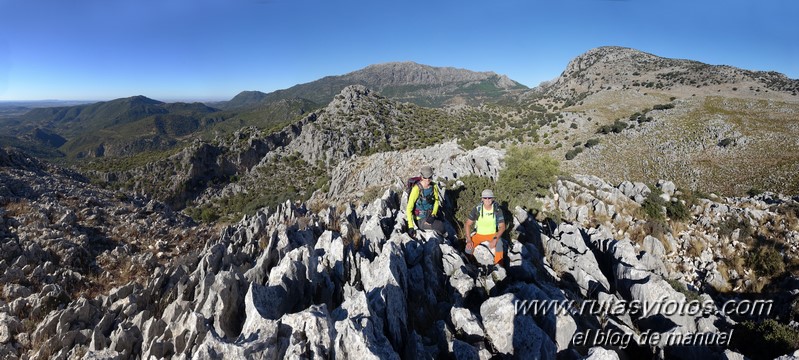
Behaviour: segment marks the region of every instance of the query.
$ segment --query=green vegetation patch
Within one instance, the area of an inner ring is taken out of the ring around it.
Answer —
[[[496,192],[500,198],[506,200],[511,208],[518,206],[530,210],[540,209],[539,197],[545,196],[560,174],[559,162],[537,151],[531,147],[518,147],[514,146],[508,150],[505,159],[505,166],[498,176]]]
[[[274,207],[288,200],[293,201],[307,201],[314,191],[320,189],[324,191],[328,188],[330,179],[325,168],[319,164],[310,164],[296,154],[287,156],[274,157],[264,164],[257,167],[257,174],[251,178],[239,182],[244,190],[233,195],[215,199],[209,204],[187,210],[191,217],[204,221],[213,221],[217,219],[224,221],[236,221],[244,215],[252,215],[259,209],[265,207]]]
[[[732,338],[732,345],[739,349],[743,354],[753,359],[773,359],[780,356],[791,353],[799,347],[799,331],[777,321],[773,319],[767,319],[759,322],[753,321],[745,321],[736,325]]]

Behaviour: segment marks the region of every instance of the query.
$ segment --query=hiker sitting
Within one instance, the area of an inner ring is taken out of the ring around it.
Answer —
[[[437,217],[439,210],[439,189],[432,181],[433,172],[431,166],[425,166],[421,168],[421,175],[417,183],[411,186],[406,211],[407,226],[409,235],[415,239],[416,229],[433,230],[440,234],[444,233],[443,224]]]
[[[472,255],[476,247],[482,243],[488,241],[489,247],[494,254],[494,263],[499,265],[504,256],[504,247],[501,237],[506,228],[503,213],[494,199],[494,194],[492,190],[486,188],[481,195],[481,203],[474,207],[470,213],[464,225],[466,240],[465,253]],[[475,226],[476,233],[472,235],[472,227],[473,223]]]

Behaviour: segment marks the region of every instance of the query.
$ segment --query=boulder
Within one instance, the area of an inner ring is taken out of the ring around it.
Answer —
[[[450,311],[450,315],[451,321],[457,334],[459,334],[465,338],[481,339],[486,335],[479,320],[469,309],[457,307],[453,307]]]
[[[602,348],[603,347],[596,346],[589,349],[588,354],[582,359],[587,360],[619,360],[619,356],[615,351]]]
[[[672,181],[662,180],[662,179],[657,182],[656,186],[661,190],[663,194],[670,196],[668,197],[674,196],[676,188],[676,186]]]
[[[529,316],[520,316],[516,315],[515,301],[518,300],[514,294],[503,294],[505,295],[490,298],[481,305],[480,310],[487,338],[497,354],[514,355],[519,356],[523,355],[539,359],[555,359],[557,348],[552,339],[543,332]]]

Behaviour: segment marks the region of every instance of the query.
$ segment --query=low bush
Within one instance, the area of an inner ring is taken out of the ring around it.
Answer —
[[[537,199],[546,195],[560,173],[559,163],[550,157],[539,153],[534,149],[529,147],[513,147],[508,150],[505,160],[505,168],[498,174],[496,194],[499,198],[508,202],[511,209],[517,206],[528,209],[535,209],[539,207]]]
[[[641,208],[645,215],[647,219],[663,221],[664,219],[663,208],[666,204],[665,200],[660,197],[661,191],[657,188],[653,188],[653,189],[644,201]]]
[[[763,193],[763,191],[757,188],[753,188],[755,187],[748,189],[746,193],[749,197],[754,197]]]
[[[199,214],[199,220],[205,223],[210,223],[216,221],[219,217],[219,215],[210,207],[206,207],[201,210]]]
[[[768,277],[774,277],[784,272],[786,267],[782,254],[772,247],[768,245],[763,245],[752,251],[747,254],[747,265],[756,271],[757,275]]]
[[[700,301],[701,297],[699,293],[695,291],[688,289],[686,285],[680,281],[671,279],[667,279],[668,284],[675,290],[685,295],[687,301]]]
[[[582,147],[578,147],[568,151],[565,155],[565,157],[567,160],[571,160],[575,158],[577,155],[583,151],[583,148]]]
[[[628,123],[627,123],[623,121],[617,120],[611,125],[605,125],[600,127],[597,131],[597,133],[605,134],[614,133],[619,133],[621,132],[629,126]]]
[[[736,325],[732,338],[732,345],[739,349],[745,355],[754,359],[772,359],[792,352],[799,348],[799,331],[777,321],[772,319],[767,319],[760,322],[751,321],[744,321]]]
[[[733,217],[728,217],[721,222],[717,224],[719,237],[723,237],[730,238],[736,229],[740,229],[738,240],[747,240],[754,233],[752,227],[748,223],[744,221],[740,221]]]
[[[680,221],[684,221],[689,219],[691,214],[689,208],[680,201],[670,201],[666,203],[666,212],[668,217],[674,220]]]
[[[586,141],[585,146],[586,148],[590,148],[599,144],[600,140],[596,138],[593,138]]]
[[[721,140],[720,140],[717,145],[720,147],[725,147],[736,144],[735,143],[735,139],[729,138],[725,138]]]

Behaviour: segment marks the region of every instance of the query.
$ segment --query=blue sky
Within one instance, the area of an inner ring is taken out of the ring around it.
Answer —
[[[434,66],[445,66],[501,73],[530,87],[558,76],[571,59],[596,46],[613,45],[631,47],[664,57],[696,60],[711,64],[724,64],[752,70],[774,70],[799,79],[799,0],[660,1],[656,0],[441,1],[267,0],[0,0],[0,100],[101,100],[140,95],[166,101],[183,100],[225,100],[244,90],[274,91],[327,76],[344,74],[372,64],[394,61],[411,61]]]

